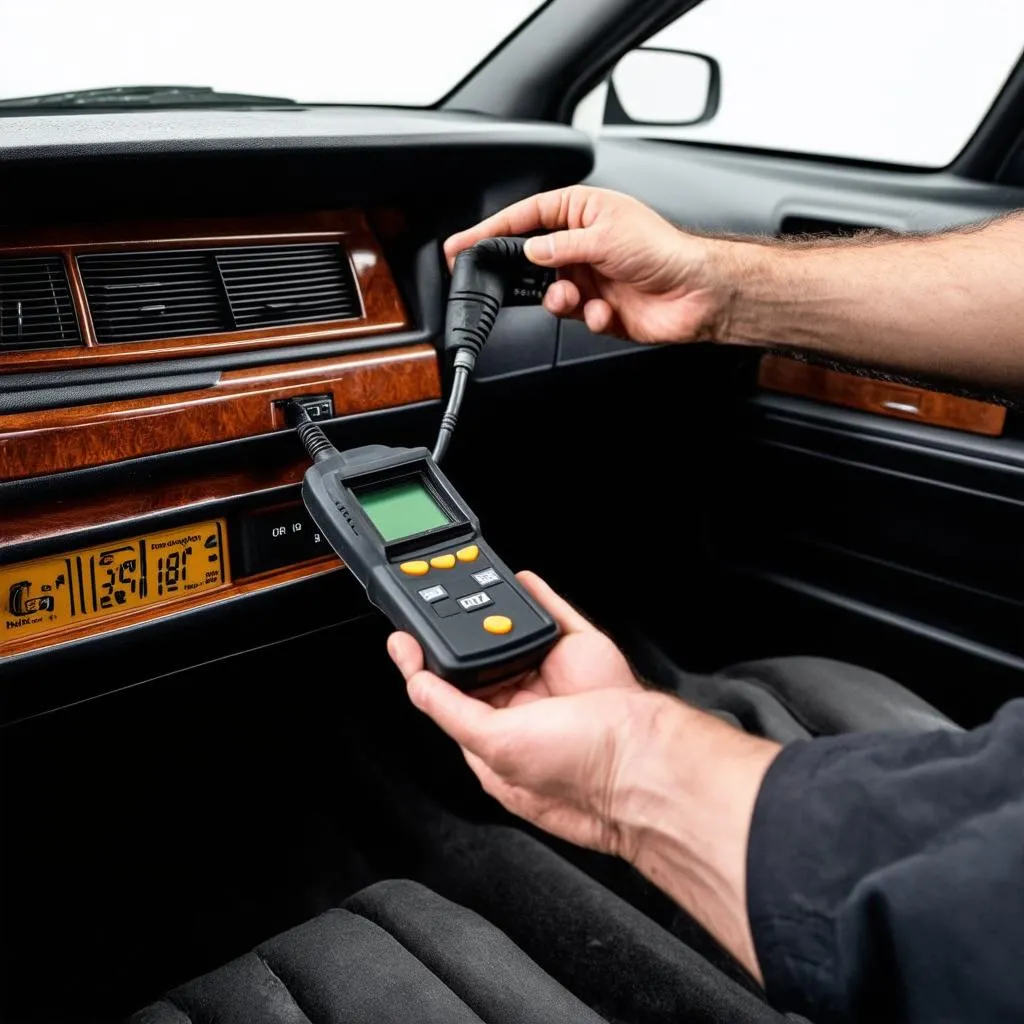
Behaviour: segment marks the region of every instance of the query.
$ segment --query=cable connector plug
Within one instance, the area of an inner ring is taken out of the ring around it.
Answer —
[[[459,253],[455,259],[447,307],[444,342],[446,351],[469,349],[478,357],[489,336],[502,306],[509,283],[520,279],[527,273],[540,271],[525,256],[525,238],[501,237],[486,239]]]
[[[310,417],[306,409],[300,401],[293,399],[284,404],[285,415],[289,423],[296,428],[297,434],[312,462],[316,463],[321,462],[334,455],[339,454],[337,449],[320,428]]]
[[[440,462],[447,449],[454,431],[470,374],[491,333],[500,311],[508,296],[515,305],[540,301],[553,276],[532,263],[525,254],[526,239],[521,237],[497,237],[483,240],[456,255],[447,307],[444,340],[445,351],[454,353],[452,390],[441,424],[433,455],[435,462]]]

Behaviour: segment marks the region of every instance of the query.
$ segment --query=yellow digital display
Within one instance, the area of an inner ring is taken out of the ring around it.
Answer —
[[[0,598],[3,623],[0,647],[13,640],[92,621],[126,611],[167,603],[215,589],[230,582],[224,519],[218,519],[101,545],[65,554],[0,567]]]

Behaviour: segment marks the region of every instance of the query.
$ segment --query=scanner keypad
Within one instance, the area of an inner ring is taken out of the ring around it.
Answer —
[[[439,583],[417,589],[418,597],[432,606],[438,617],[447,618],[454,615],[471,615],[479,610],[493,608],[495,600],[488,590],[504,582],[500,572],[485,562],[466,576],[451,571],[481,559],[479,545],[469,545],[455,552],[447,552],[431,556],[427,559],[402,563],[398,567],[402,573],[412,576],[448,577],[444,586]],[[505,615],[489,614],[480,618],[481,628],[494,636],[505,636],[513,630],[513,620]]]

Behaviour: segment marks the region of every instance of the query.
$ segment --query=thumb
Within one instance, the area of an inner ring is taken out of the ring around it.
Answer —
[[[483,754],[493,724],[492,719],[496,712],[494,708],[480,700],[471,697],[429,672],[419,671],[408,680],[407,686],[410,699],[414,706],[431,718],[438,726],[462,747],[477,754]]]
[[[533,263],[544,266],[561,267],[573,264],[597,263],[606,255],[601,249],[596,233],[591,227],[558,231],[545,235],[530,238],[526,241],[524,249],[526,255]]]

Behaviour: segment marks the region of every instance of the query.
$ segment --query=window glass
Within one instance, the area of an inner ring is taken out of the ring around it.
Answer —
[[[1015,0],[705,0],[644,45],[701,52],[717,59],[722,72],[718,113],[708,122],[687,127],[605,125],[605,134],[691,140],[769,150],[791,151],[932,168],[948,165],[966,144],[1009,76],[1024,47],[1024,1]]]
[[[277,96],[309,103],[359,103],[419,106],[437,102],[541,5],[542,0],[435,0],[428,2],[393,0],[354,3],[343,0],[247,0],[176,0],[171,4],[141,3],[135,0],[0,0],[0,39],[4,43],[0,69],[0,99],[119,86],[210,86],[219,91]]]

